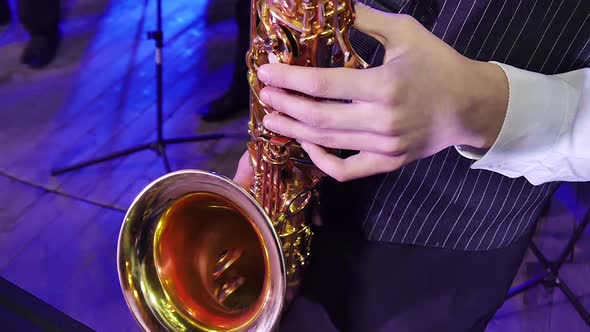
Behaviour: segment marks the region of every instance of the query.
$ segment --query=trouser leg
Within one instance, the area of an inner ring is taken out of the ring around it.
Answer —
[[[247,78],[247,72],[248,70],[245,57],[250,45],[250,0],[235,0],[234,15],[238,28],[237,43],[234,54],[234,64],[230,88],[222,97],[217,99],[210,104],[209,111],[203,115],[203,120],[211,122],[224,120],[248,110],[250,90]]]
[[[61,9],[59,0],[18,0],[18,13],[20,21],[31,36],[54,36],[58,34],[58,27],[60,20],[60,13]]]
[[[7,0],[0,0],[0,26],[8,24],[10,21],[11,13],[8,4]]]
[[[247,66],[245,57],[250,45],[250,18],[251,14],[250,8],[251,0],[237,0],[234,10],[235,10],[235,19],[238,27],[237,44],[235,49],[234,60],[235,65],[234,68],[232,82],[232,86],[237,89],[245,89],[246,93],[248,90],[247,85]]]
[[[334,232],[328,230],[317,234],[311,254],[312,260],[304,279],[302,292],[284,318],[281,332],[302,331],[352,331],[391,332],[482,332],[501,306],[530,242],[529,236],[506,248],[479,252],[470,252],[397,244],[381,244],[369,242],[350,232]]]

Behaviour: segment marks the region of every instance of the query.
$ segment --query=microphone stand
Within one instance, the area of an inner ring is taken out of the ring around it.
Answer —
[[[162,158],[166,171],[170,173],[171,169],[165,149],[167,145],[182,143],[197,142],[220,139],[228,135],[217,133],[205,135],[176,138],[164,138],[163,131],[163,51],[162,10],[162,5],[161,0],[157,0],[157,30],[148,32],[147,38],[154,41],[156,46],[155,59],[157,77],[156,81],[157,87],[157,137],[155,141],[128,148],[108,155],[78,163],[73,165],[51,171],[51,175],[59,175],[68,172],[122,157],[136,153],[148,149],[153,150]]]

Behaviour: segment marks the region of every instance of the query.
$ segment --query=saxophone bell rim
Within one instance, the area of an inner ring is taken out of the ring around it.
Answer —
[[[161,215],[174,200],[182,196],[197,192],[209,192],[227,197],[251,219],[262,239],[262,245],[267,256],[270,290],[263,295],[264,305],[248,326],[242,328],[249,331],[272,331],[278,323],[284,306],[287,290],[285,261],[280,240],[274,229],[271,221],[259,203],[246,190],[229,178],[218,173],[199,170],[186,169],[172,172],[155,179],[136,196],[127,211],[120,229],[117,242],[117,270],[121,289],[127,305],[137,322],[145,332],[159,330],[163,327],[170,331],[209,331],[171,310],[164,310],[161,305],[155,304],[154,293],[161,295],[155,297],[161,301],[167,297],[163,286],[150,284],[146,275],[156,273],[153,258],[153,235],[156,221],[153,215]],[[175,185],[180,186],[174,196],[163,199],[164,191],[175,190]],[[150,211],[155,206],[159,208]]]

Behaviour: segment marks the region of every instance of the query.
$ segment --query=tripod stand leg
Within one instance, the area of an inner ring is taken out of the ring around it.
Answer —
[[[152,148],[152,144],[139,145],[139,146],[120,151],[113,154],[98,158],[79,163],[74,165],[59,169],[52,170],[51,175],[59,175],[64,173],[100,163],[111,160],[126,156],[140,151]]]
[[[164,139],[163,128],[164,117],[163,112],[163,48],[164,46],[162,26],[162,0],[156,0],[157,6],[157,30],[148,32],[148,39],[154,40],[156,47],[155,61],[156,67],[156,86],[157,98],[156,102],[157,116],[157,138],[155,142],[145,144],[114,153],[114,154],[87,161],[63,168],[52,170],[51,174],[55,176],[64,173],[125,156],[147,149],[154,149],[162,158],[167,172],[172,171],[165,150],[166,145],[181,143],[196,142],[219,139],[233,135],[225,134],[211,134],[193,137]]]
[[[556,264],[557,264],[556,269],[558,269],[564,264],[568,257],[575,249],[575,245],[580,239],[584,233],[587,227],[590,222],[590,210],[584,217],[581,223],[574,232],[574,233],[568,242],[565,248],[559,258]]]
[[[551,279],[552,286],[558,286],[585,322],[590,326],[590,314],[581,303],[580,301],[567,285],[567,284],[559,278],[559,270],[563,265],[567,258],[569,253],[574,250],[575,245],[582,235],[590,221],[590,212],[586,214],[586,215],[581,225],[577,229],[558,259],[555,263],[550,262],[534,243],[531,244],[530,248],[539,261],[547,271]]]
[[[539,276],[533,279],[523,283],[509,290],[509,291],[505,299],[509,299],[533,287],[541,283],[545,280],[546,276],[547,275],[542,275],[544,276]]]
[[[164,139],[162,143],[166,145],[171,144],[186,143],[204,141],[221,139],[227,136],[227,137],[234,136],[242,138],[242,136],[243,136],[247,138],[250,136],[240,135],[235,135],[219,133],[215,133],[213,134],[209,134],[192,137],[177,138],[169,139]]]
[[[586,323],[590,327],[590,314],[580,302],[580,301],[566,284],[562,282],[558,277],[555,283],[562,291],[569,301],[574,307],[581,317]]]
[[[167,173],[171,172],[171,169],[168,158],[166,153],[165,146],[163,143],[158,143],[154,144],[153,148],[163,160],[164,166]]]

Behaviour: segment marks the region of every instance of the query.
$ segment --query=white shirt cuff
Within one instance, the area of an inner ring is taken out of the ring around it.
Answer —
[[[581,102],[580,95],[584,88],[584,73],[569,74],[570,82],[559,75],[550,76],[518,69],[509,65],[493,62],[503,69],[509,81],[509,99],[507,113],[500,134],[491,148],[487,151],[461,146],[456,146],[457,151],[465,157],[476,160],[471,168],[490,170],[512,178],[524,176],[534,185],[550,181],[582,180],[586,174],[577,174],[567,167],[567,154],[572,153],[572,145],[566,142],[571,139],[572,124]],[[586,130],[590,127],[590,120],[587,119]],[[590,149],[586,146],[586,152],[582,153],[585,157]],[[572,80],[576,81],[575,85],[570,84]]]

